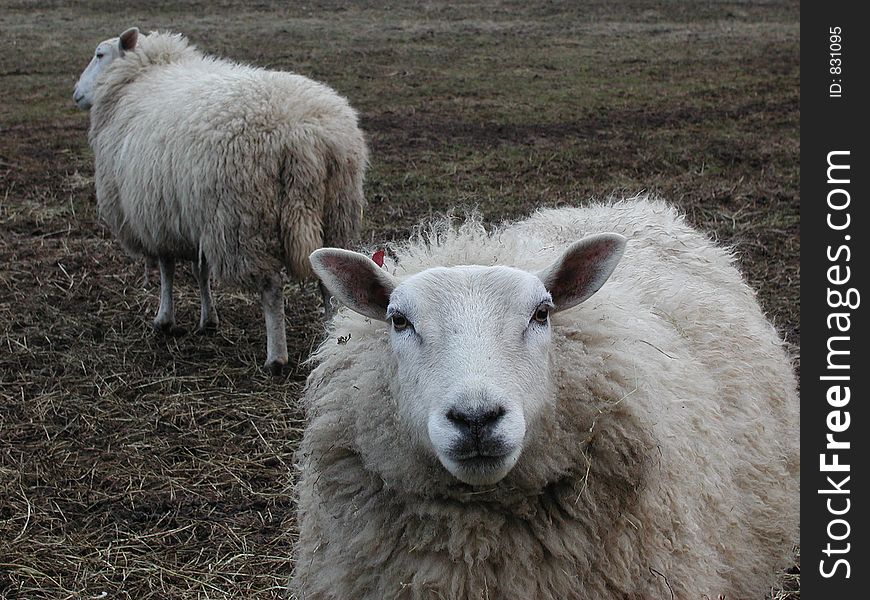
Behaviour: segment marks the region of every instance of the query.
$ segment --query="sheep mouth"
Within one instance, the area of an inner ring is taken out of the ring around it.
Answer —
[[[486,459],[498,459],[508,457],[515,449],[503,436],[490,434],[485,436],[471,435],[458,436],[449,447],[449,455],[451,459],[459,462],[467,460]]]
[[[455,451],[451,453],[451,458],[459,464],[485,464],[489,462],[496,464],[501,462],[511,454],[511,450],[501,449],[494,450],[475,450]]]
[[[88,110],[92,105],[86,100],[84,95],[80,96],[74,96],[74,102],[76,106],[80,109],[84,110]]]
[[[458,459],[456,459],[457,465],[461,468],[468,471],[482,472],[486,472],[501,468],[509,456],[506,454],[499,456],[492,456],[480,455]]]
[[[486,453],[466,453],[442,458],[442,463],[452,475],[464,483],[472,485],[492,485],[497,483],[507,475],[517,462],[519,455],[519,449],[512,449],[498,454]]]

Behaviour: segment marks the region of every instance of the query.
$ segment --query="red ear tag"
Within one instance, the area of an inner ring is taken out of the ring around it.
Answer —
[[[378,250],[373,254],[372,259],[379,267],[383,267],[384,263],[384,258],[385,254],[384,250]]]

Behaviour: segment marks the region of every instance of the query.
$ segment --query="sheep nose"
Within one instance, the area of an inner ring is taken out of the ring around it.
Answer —
[[[497,424],[505,414],[505,409],[500,406],[468,410],[457,408],[453,408],[447,412],[446,417],[463,436],[472,438],[478,443],[489,436]]]

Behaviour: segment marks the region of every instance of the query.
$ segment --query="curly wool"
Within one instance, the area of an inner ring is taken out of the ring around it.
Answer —
[[[130,253],[152,257],[165,256],[193,260],[204,256],[217,279],[257,288],[264,278],[285,268],[297,279],[311,275],[307,257],[318,246],[347,244],[356,235],[364,204],[362,187],[368,152],[353,108],[329,87],[296,74],[264,70],[204,55],[179,34],[154,33],[140,37],[136,47],[112,63],[95,85],[89,139],[96,158],[95,176],[99,214]]]
[[[436,265],[505,264],[533,271],[546,267],[563,248],[587,234],[609,231],[628,237],[627,253],[607,284],[586,303],[554,315],[551,366],[557,392],[549,410],[530,431],[518,464],[501,482],[487,489],[469,487],[450,476],[437,459],[412,443],[413,435],[397,418],[394,365],[386,326],[345,310],[339,311],[330,335],[317,352],[304,401],[309,422],[298,458],[303,473],[298,484],[300,532],[292,587],[301,599],[535,599],[539,600],[655,598],[762,598],[779,568],[787,566],[798,537],[799,479],[798,427],[799,409],[792,366],[781,341],[733,264],[733,257],[693,230],[662,201],[639,198],[596,206],[539,211],[529,219],[488,232],[474,219],[456,228],[445,222],[392,249],[399,259],[385,265],[400,278]]]

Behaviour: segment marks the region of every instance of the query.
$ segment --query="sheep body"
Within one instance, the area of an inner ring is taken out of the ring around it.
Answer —
[[[400,279],[434,266],[506,264],[532,271],[545,267],[560,249],[589,233],[612,231],[628,237],[626,254],[607,284],[586,302],[553,316],[551,362],[554,399],[529,434],[517,465],[498,484],[480,489],[456,481],[430,453],[419,447],[398,415],[396,370],[384,325],[342,309],[336,317],[331,334],[318,350],[304,401],[309,421],[299,453],[299,537],[293,586],[301,599],[452,599],[519,598],[543,600],[594,598],[760,598],[769,591],[777,569],[787,566],[798,531],[798,403],[792,366],[778,334],[762,314],[754,295],[733,265],[733,257],[684,223],[675,211],[657,199],[639,199],[587,207],[539,211],[529,219],[488,233],[473,220],[456,229],[443,226],[394,249],[399,261],[386,264]]]
[[[204,55],[179,34],[156,33],[132,38],[135,46],[109,64],[94,82],[89,139],[95,155],[95,181],[99,214],[128,251],[154,259],[183,259],[205,264],[212,275],[230,284],[260,291],[276,287],[275,276],[285,267],[291,276],[300,279],[311,275],[307,255],[318,246],[350,243],[358,230],[364,204],[362,186],[368,151],[354,111],[346,100],[325,85],[296,74],[265,70]]]

